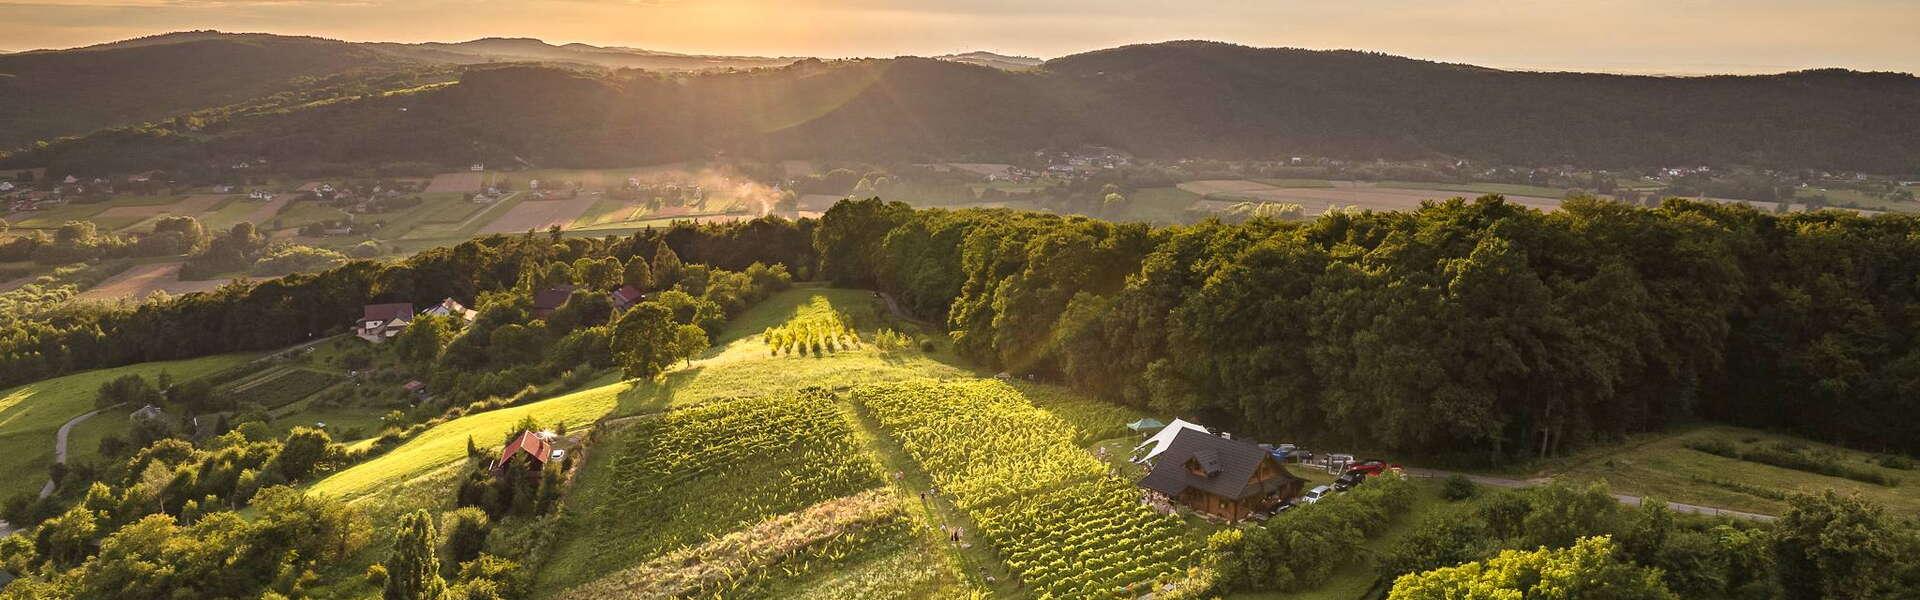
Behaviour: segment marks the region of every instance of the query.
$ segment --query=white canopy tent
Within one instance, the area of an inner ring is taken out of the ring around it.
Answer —
[[[1137,463],[1143,463],[1151,460],[1165,450],[1167,446],[1182,429],[1189,429],[1208,434],[1212,434],[1204,427],[1176,418],[1174,421],[1134,448],[1133,453],[1138,456],[1143,448],[1148,449],[1144,456],[1140,456],[1133,461]]]

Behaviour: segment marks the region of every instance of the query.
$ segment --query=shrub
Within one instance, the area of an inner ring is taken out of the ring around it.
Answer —
[[[1442,491],[1443,496],[1450,501],[1457,501],[1469,499],[1477,495],[1478,491],[1477,485],[1473,481],[1462,475],[1456,474],[1450,476],[1445,480]]]
[[[1874,462],[1882,467],[1899,470],[1914,470],[1916,467],[1913,459],[1903,455],[1892,455],[1881,455],[1875,458]]]
[[[1694,450],[1728,458],[1740,459],[1740,453],[1731,443],[1721,439],[1715,439],[1692,441],[1685,443],[1686,447]]]

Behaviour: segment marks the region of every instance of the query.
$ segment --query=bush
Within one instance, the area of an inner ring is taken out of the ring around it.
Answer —
[[[1216,592],[1309,588],[1319,586],[1331,577],[1335,568],[1355,552],[1366,539],[1383,531],[1413,500],[1413,485],[1401,476],[1380,476],[1346,493],[1280,514],[1261,526],[1252,527],[1233,534],[1217,534],[1208,541],[1218,575]]]
[[[1694,450],[1728,458],[1740,459],[1740,452],[1730,443],[1725,440],[1716,438],[1707,440],[1691,441],[1685,444],[1686,447]]]
[[[1443,497],[1451,501],[1460,501],[1475,497],[1478,493],[1477,485],[1473,481],[1462,475],[1456,474],[1446,478],[1442,490]]]
[[[1902,455],[1881,455],[1875,458],[1875,463],[1883,467],[1898,470],[1912,470],[1916,469],[1915,462],[1912,458]]]

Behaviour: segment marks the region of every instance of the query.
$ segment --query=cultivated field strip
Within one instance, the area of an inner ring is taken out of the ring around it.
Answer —
[[[1109,473],[1105,466],[1073,442],[1074,426],[1028,403],[1011,386],[995,381],[945,382],[925,380],[892,385],[856,387],[846,394],[900,444],[952,502],[982,528],[982,534],[1016,574],[1037,591],[1060,597],[1138,597],[1152,584],[1180,578],[1197,558],[1200,546],[1174,518],[1156,514],[1140,504],[1136,488]]]
[[[626,425],[596,448],[596,458],[576,486],[570,505],[588,508],[567,515],[579,535],[561,546],[550,563],[552,584],[566,586],[598,579],[613,570],[651,560],[666,553],[831,499],[883,486],[880,465],[868,449],[856,442],[849,418],[832,399],[813,394],[780,394],[772,396],[714,400],[676,409]]]

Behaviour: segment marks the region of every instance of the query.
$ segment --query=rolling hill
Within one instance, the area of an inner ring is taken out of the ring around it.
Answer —
[[[606,69],[636,68],[663,71],[745,68],[786,65],[798,59],[691,55],[580,44],[553,45],[527,38],[488,38],[456,43],[357,43],[311,37],[190,30],[64,50],[45,50],[0,55],[0,148],[161,119],[187,113],[245,103],[297,104],[321,99],[412,87],[423,74],[437,74],[450,67],[500,62],[537,62]]]
[[[199,131],[161,128],[107,133],[10,158],[10,164],[81,173],[216,163],[228,157],[267,156],[281,162],[368,165],[397,161],[454,165],[521,157],[541,166],[585,167],[706,157],[717,153],[774,158],[821,157],[908,159],[1005,158],[1044,149],[1096,143],[1151,157],[1263,158],[1301,154],[1357,157],[1462,157],[1516,164],[1577,164],[1596,167],[1721,164],[1899,173],[1920,161],[1920,78],[1905,74],[1820,70],[1765,76],[1661,77],[1508,71],[1359,52],[1244,47],[1210,42],[1173,42],[1105,50],[1051,60],[1027,71],[1009,71],[942,59],[803,60],[783,67],[724,72],[677,73],[584,70],[559,66],[469,65],[456,84],[400,95],[372,94],[214,123]],[[584,55],[654,56],[643,51],[552,45],[532,40],[488,40],[393,51],[376,60],[466,52],[545,60]],[[364,56],[367,47],[335,43],[348,56]],[[162,46],[195,48],[216,40]]]

